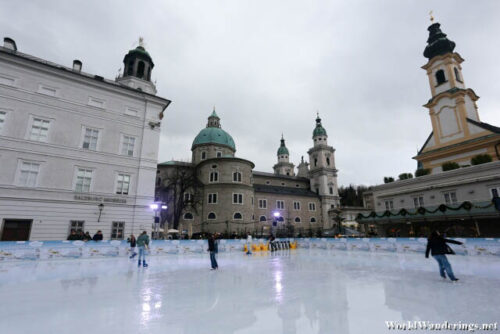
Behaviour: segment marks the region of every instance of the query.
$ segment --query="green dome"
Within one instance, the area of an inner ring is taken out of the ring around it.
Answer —
[[[133,57],[137,57],[148,61],[152,63],[154,67],[154,65],[152,59],[150,55],[145,49],[143,46],[138,46],[134,49],[130,50],[129,51],[125,57],[124,61],[127,61],[129,58]]]
[[[285,141],[283,137],[282,136],[281,143],[281,144],[277,152],[277,155],[285,155],[283,154],[289,155],[289,152],[285,144]]]
[[[208,127],[202,130],[201,130],[194,140],[192,145],[192,149],[199,145],[208,144],[224,145],[229,147],[236,151],[235,144],[233,138],[226,132],[220,128],[214,127]]]
[[[316,126],[314,130],[313,131],[313,138],[317,136],[327,136],[327,132],[326,131],[322,126],[321,122],[321,118],[319,118],[319,114],[316,119]]]

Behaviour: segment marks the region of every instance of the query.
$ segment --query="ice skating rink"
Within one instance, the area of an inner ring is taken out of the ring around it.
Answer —
[[[410,321],[492,323],[500,320],[500,259],[496,257],[464,256],[448,256],[460,283],[445,282],[439,277],[437,264],[433,258],[426,259],[420,254],[372,253],[313,249],[298,249],[272,253],[263,252],[248,256],[241,253],[219,254],[219,271],[210,271],[209,255],[193,254],[149,257],[149,268],[137,268],[137,262],[123,258],[89,259],[0,263],[0,334],[23,333],[36,334],[89,333],[205,333],[209,334],[222,333],[388,333],[397,331],[387,329],[385,321]]]

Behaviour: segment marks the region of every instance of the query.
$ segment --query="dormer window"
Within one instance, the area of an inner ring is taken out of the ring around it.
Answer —
[[[445,74],[443,70],[438,70],[435,75],[436,81],[438,86],[446,82],[446,79]]]

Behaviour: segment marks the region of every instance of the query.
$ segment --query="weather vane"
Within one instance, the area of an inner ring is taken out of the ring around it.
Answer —
[[[139,46],[144,48],[144,38],[143,37],[139,37]]]
[[[433,12],[432,10],[429,12],[431,24],[432,23],[434,22]]]

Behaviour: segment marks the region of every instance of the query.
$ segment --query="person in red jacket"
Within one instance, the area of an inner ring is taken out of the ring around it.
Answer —
[[[455,277],[450,264],[445,254],[455,254],[451,249],[446,243],[461,244],[463,243],[454,240],[448,239],[443,238],[437,230],[432,232],[428,239],[425,257],[428,258],[430,250],[432,256],[438,263],[441,277],[446,279],[445,271],[447,273],[449,278],[453,281],[458,281],[458,278]]]

